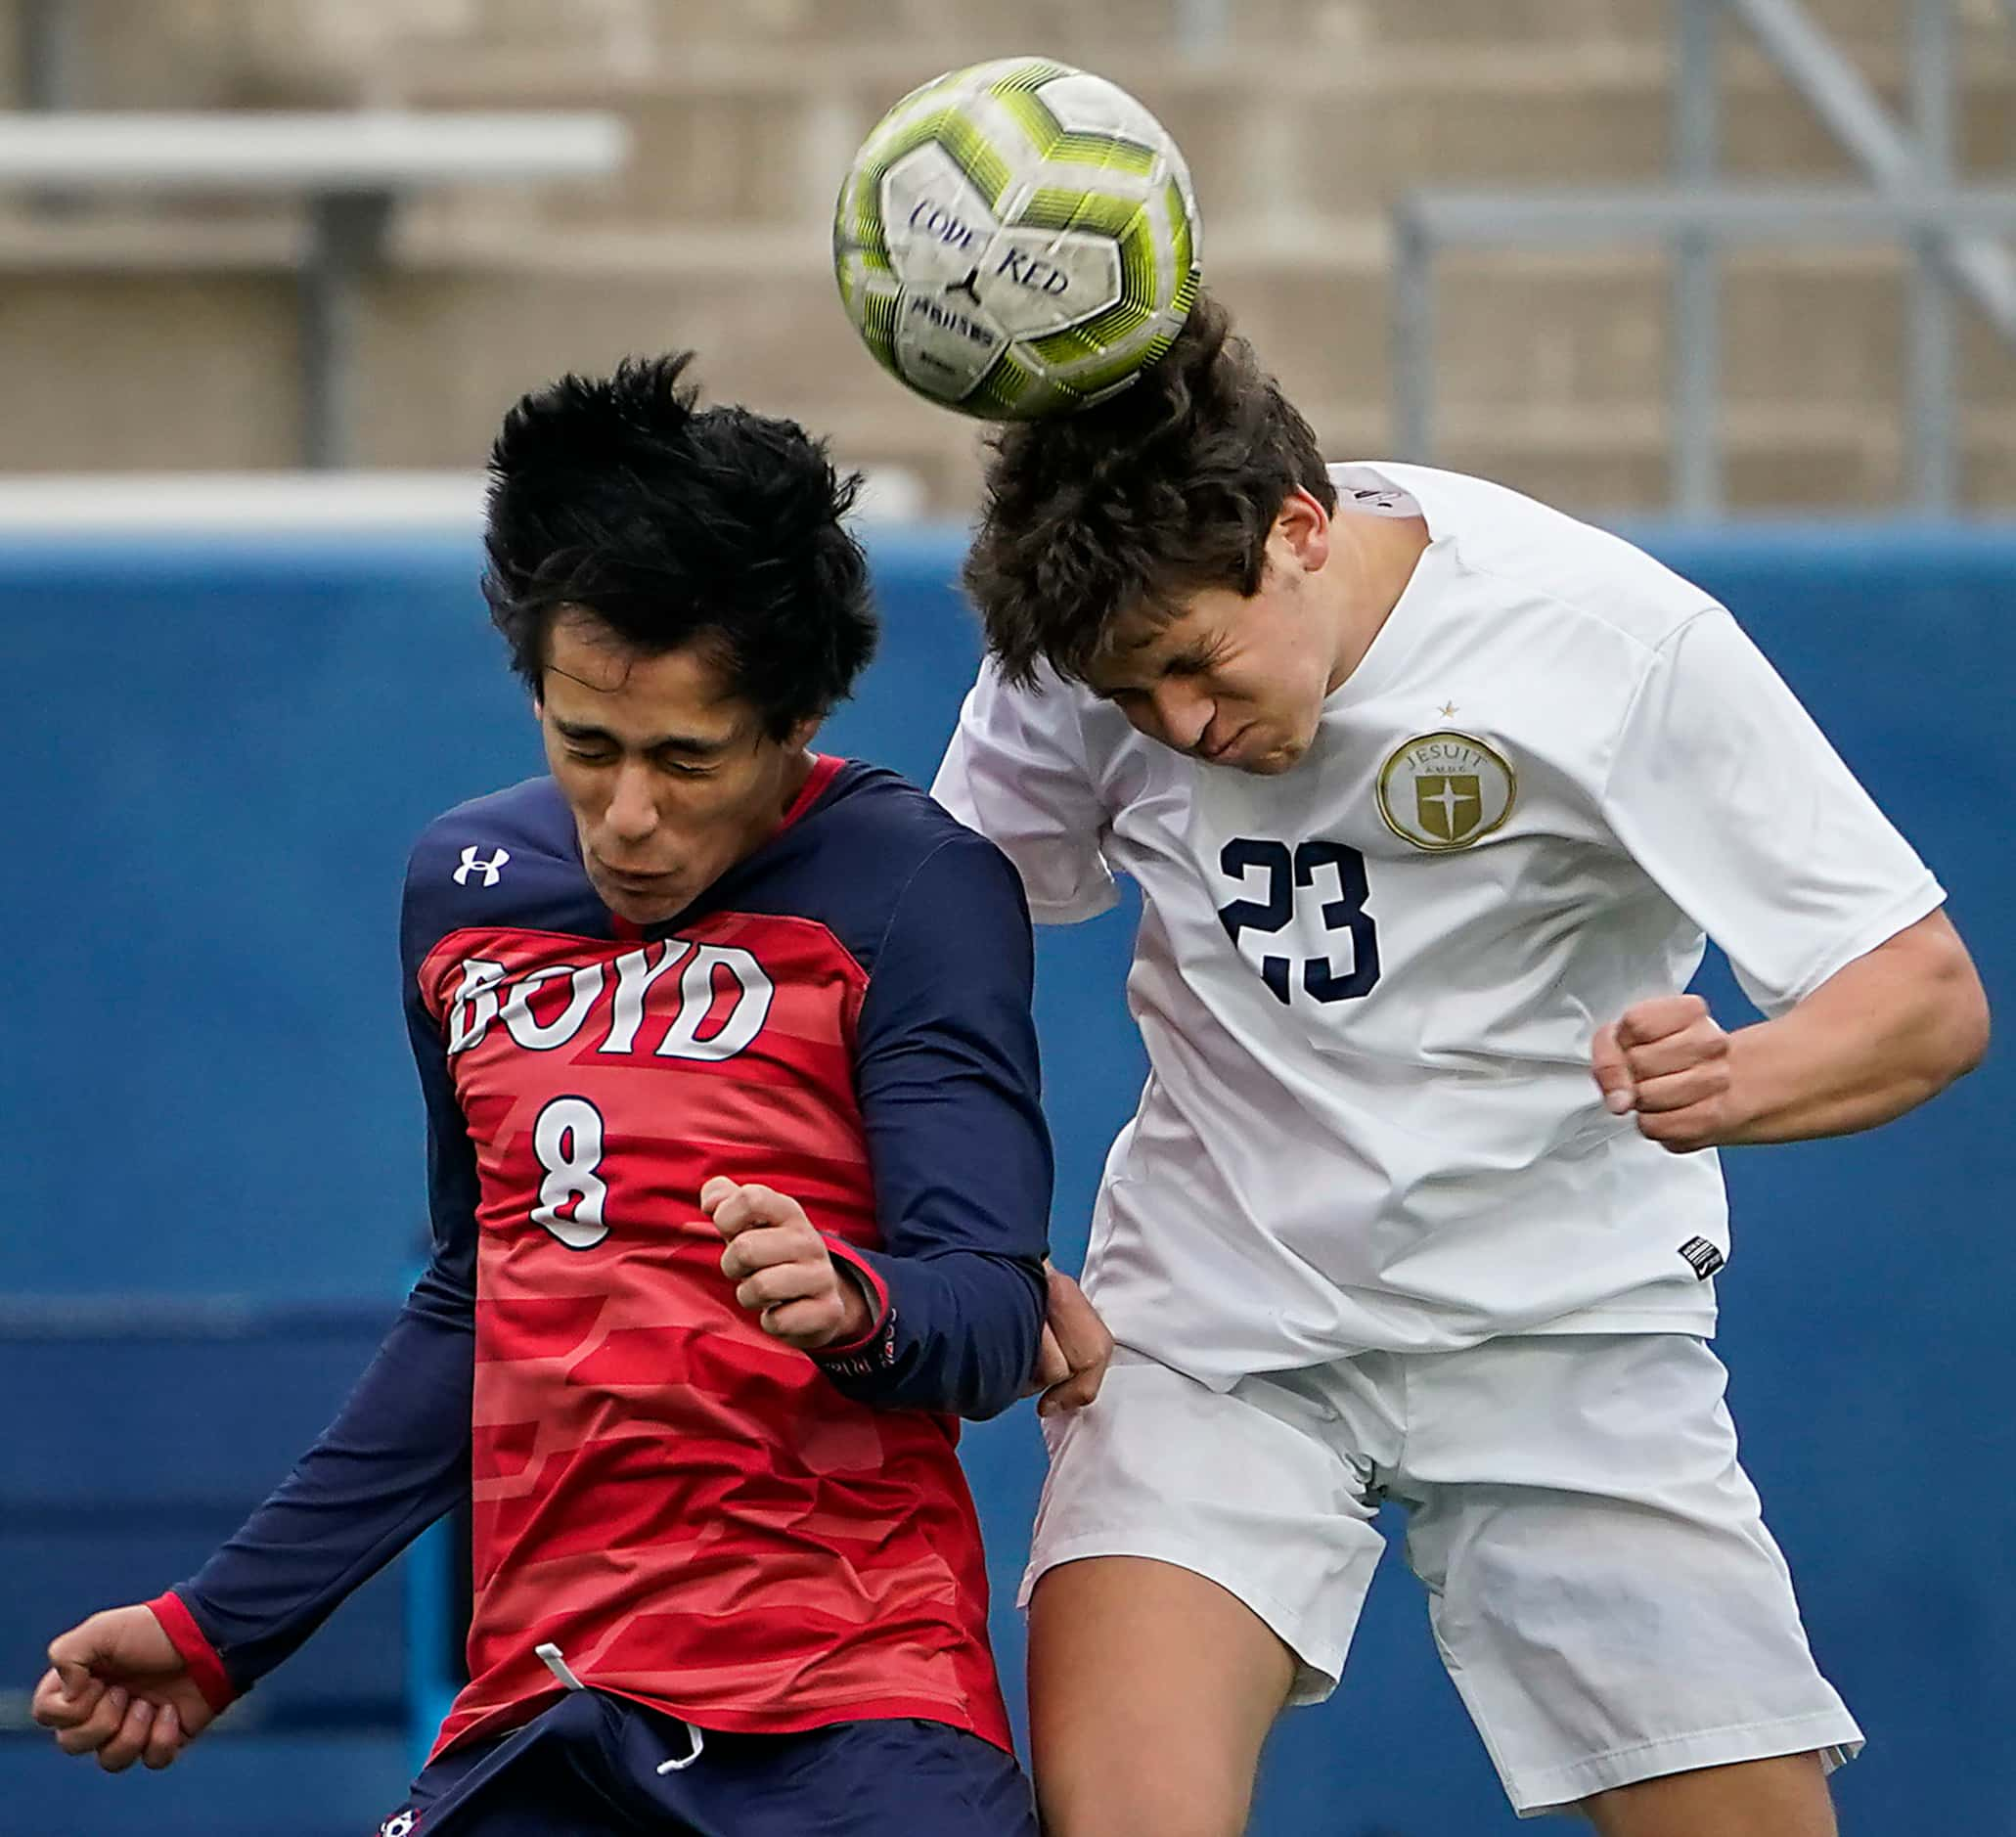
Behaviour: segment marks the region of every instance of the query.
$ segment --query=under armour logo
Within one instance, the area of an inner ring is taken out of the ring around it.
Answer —
[[[509,852],[501,848],[487,861],[478,858],[478,845],[470,844],[463,848],[460,866],[454,871],[453,879],[460,885],[469,885],[470,874],[479,874],[483,876],[481,882],[485,887],[497,884],[501,876],[501,871],[511,858]]]

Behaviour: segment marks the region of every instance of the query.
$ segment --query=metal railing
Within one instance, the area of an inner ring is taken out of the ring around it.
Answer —
[[[1669,427],[1672,506],[1684,516],[1711,517],[1724,508],[1718,416],[1721,359],[1719,252],[1731,243],[1879,241],[1900,243],[1911,256],[1903,363],[1912,503],[1925,514],[1948,514],[1957,501],[1959,446],[1954,373],[1953,292],[1963,291],[2004,338],[2016,346],[2016,259],[2002,239],[2016,233],[2016,188],[1953,184],[1954,68],[1950,0],[1909,0],[1910,122],[1896,121],[1859,70],[1795,0],[1675,0],[1674,184],[1663,188],[1600,188],[1509,192],[1417,190],[1395,204],[1392,335],[1395,435],[1405,456],[1427,460],[1433,449],[1434,258],[1444,246],[1566,246],[1658,241],[1672,253]],[[1720,184],[1719,26],[1724,11],[1737,16],[1872,183],[1865,189]]]

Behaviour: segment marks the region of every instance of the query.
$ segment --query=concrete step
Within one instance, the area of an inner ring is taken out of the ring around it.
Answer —
[[[422,469],[476,464],[512,399],[561,370],[602,370],[626,352],[694,346],[709,393],[790,415],[848,441],[858,458],[917,466],[945,508],[968,502],[974,426],[903,391],[874,366],[844,324],[823,269],[777,267],[757,285],[739,263],[594,267],[560,250],[549,267],[402,266],[369,285],[361,311],[356,398],[362,460]],[[296,452],[295,298],[291,275],[242,259],[206,273],[94,258],[61,270],[25,263],[0,235],[0,387],[12,409],[0,433],[0,467],[69,469],[281,465]],[[1584,259],[1452,265],[1440,299],[1436,431],[1451,462],[1497,473],[1521,454],[1591,470],[1585,499],[1610,451],[1629,502],[1663,457],[1666,345],[1663,277],[1653,262]],[[1803,265],[1748,256],[1725,279],[1725,423],[1739,474],[1745,451],[1819,445],[1833,456],[1805,476],[1802,502],[1872,503],[1898,493],[1902,278],[1895,264]],[[1282,385],[1340,446],[1371,451],[1387,445],[1386,297],[1375,264],[1315,272],[1253,265],[1227,276],[1220,289]],[[1992,456],[2016,413],[2016,357],[1968,314],[1958,358],[1963,401],[1991,478],[2016,481]]]
[[[270,275],[294,271],[305,261],[309,241],[305,213],[286,207],[251,212],[219,213],[66,197],[40,209],[30,201],[0,199],[0,272],[80,277],[93,274],[129,272],[198,277],[236,272]]]
[[[543,289],[472,275],[454,285],[404,274],[374,289],[365,324],[356,400],[360,461],[372,466],[466,468],[479,463],[504,410],[522,389],[564,369],[600,370],[625,351],[692,340],[702,348],[707,394],[790,413],[830,439],[842,463],[897,466],[916,473],[938,514],[963,515],[974,501],[983,429],[898,390],[844,339],[831,347],[832,368],[810,375],[792,349],[796,315],[769,320],[733,295],[672,303],[655,286],[624,287],[605,277]],[[0,426],[0,471],[284,468],[297,453],[292,290],[285,276],[132,274],[76,278],[15,273],[0,293],[0,386],[12,410]],[[1635,399],[1558,402],[1446,395],[1437,425],[1437,462],[1494,476],[1574,509],[1655,510],[1666,497],[1666,411],[1652,388]],[[1783,391],[1734,400],[1723,416],[1730,502],[1745,509],[1896,508],[1906,498],[1902,418],[1870,402],[1803,399]],[[1344,390],[1323,389],[1320,366],[1303,355],[1277,366],[1334,453],[1376,454],[1390,445],[1384,404],[1365,383],[1371,366],[1346,367]],[[2016,410],[2007,398],[1968,409],[1964,474],[1969,501],[1981,508],[2016,509]]]
[[[1095,64],[1187,46],[1206,63],[1226,50],[1277,54],[1289,46],[1303,65],[1334,64],[1414,47],[1442,51],[1666,43],[1673,29],[1670,0],[1222,0],[1215,6],[1188,0],[1022,0],[1006,25],[998,0],[571,0],[563,10],[545,0],[172,0],[139,9],[128,0],[67,0],[79,84],[99,106],[223,106],[256,96],[339,100],[396,89],[413,59],[585,59],[609,73],[677,67],[698,52],[732,48],[778,66],[862,51],[922,55],[938,68],[1020,50]],[[1904,35],[1904,11],[1895,0],[1807,0],[1814,20],[1857,54],[1896,49]],[[2007,34],[1997,0],[1956,0],[1956,23],[1969,50]],[[0,31],[0,85],[6,84],[19,33]],[[26,0],[0,0],[0,23],[19,14]],[[1739,44],[1748,34],[1732,21],[1725,37]]]
[[[1670,503],[1666,423],[1656,411],[1626,418],[1585,413],[1456,418],[1436,447],[1435,464],[1494,477],[1550,503],[1585,514],[1662,512]],[[1759,514],[1910,513],[1912,506],[1904,447],[1896,430],[1848,411],[1818,411],[1784,405],[1757,404],[1724,419],[1722,433],[1724,493],[1730,509]],[[2016,417],[2005,414],[1968,416],[1961,459],[1960,502],[1974,510],[2005,512],[2016,499]]]
[[[1664,259],[1648,256],[1549,256],[1473,253],[1449,257],[1439,266],[1436,304],[1436,366],[1439,392],[1450,402],[1531,406],[1659,400],[1667,384],[1671,272]],[[1720,274],[1722,372],[1725,399],[1858,404],[1869,415],[1894,420],[1903,412],[1907,270],[1904,257],[1891,250],[1745,252],[1726,258]],[[2016,354],[1970,306],[1961,306],[1957,365],[1962,400],[2016,407]]]
[[[1030,52],[1066,60],[1091,48],[1175,45],[1185,36],[1187,20],[1206,10],[1175,0],[1102,0],[1095,7],[1078,0],[1021,0],[1011,11],[976,0],[604,0],[589,10],[605,45],[621,45],[634,56],[677,55],[696,45],[738,44],[784,58],[800,50],[880,44],[927,46],[945,61],[940,67]],[[1326,16],[1340,10],[1331,0],[1225,0],[1216,11],[1214,39],[1234,44],[1279,43],[1284,34],[1320,30]],[[515,6],[491,2],[479,8],[479,42],[550,46],[554,34],[538,4]]]
[[[127,0],[66,0],[54,9],[64,107],[101,109],[187,109],[354,105],[381,43],[376,21],[392,22],[396,10],[380,0],[340,7],[311,6],[304,0],[156,0],[143,6]],[[19,107],[25,97],[22,18],[38,0],[0,0],[0,106]],[[411,0],[415,13],[435,4],[435,0]]]
[[[1543,49],[1410,53],[1363,61],[1341,81],[1319,69],[1271,70],[1264,60],[1228,56],[1207,67],[1166,57],[1120,58],[1106,67],[1154,109],[1184,149],[1198,189],[1208,239],[1215,224],[1267,224],[1292,238],[1307,218],[1364,211],[1416,185],[1657,182],[1669,171],[1670,68],[1663,49],[1621,45],[1563,54]],[[737,51],[711,53],[675,71],[612,76],[600,68],[495,58],[412,67],[400,99],[425,107],[615,107],[631,124],[637,149],[629,170],[607,183],[530,202],[542,220],[604,224],[824,223],[852,152],[886,103],[939,67],[931,53],[839,53],[790,64]],[[1725,98],[1725,166],[1732,175],[1850,183],[1860,174],[1806,107],[1759,60],[1736,59]],[[1961,114],[1962,169],[1983,176],[2004,169],[2016,138],[2016,34],[2006,51],[1970,60]],[[470,198],[469,209],[496,214],[527,207],[515,194]],[[1894,71],[1883,87],[1901,109]]]
[[[860,137],[895,97],[945,67],[950,53],[923,32],[893,42],[889,14],[872,34],[780,52],[746,33],[697,39],[676,54],[660,48],[679,14],[634,0],[583,0],[585,25],[555,45],[550,8],[415,0],[409,18],[375,7],[326,8],[286,0],[119,11],[127,30],[111,31],[107,0],[76,0],[91,38],[82,99],[99,103],[241,106],[351,101],[434,107],[617,107],[633,123],[638,153],[628,173],[601,187],[471,196],[470,208],[498,214],[532,207],[535,222],[820,223]],[[1396,22],[1443,11],[1398,0],[1361,8],[1302,3],[1309,19],[1394,27],[1355,51],[1311,29],[1308,56],[1284,62],[1272,43],[1238,41],[1211,60],[1187,59],[1149,41],[1119,40],[1099,67],[1154,107],[1187,151],[1210,224],[1269,219],[1289,235],[1304,214],[1373,205],[1414,184],[1655,180],[1667,170],[1671,67],[1666,47],[1653,36],[1483,37],[1481,17],[1454,7],[1452,23],[1471,17],[1476,33],[1403,38]],[[1729,59],[1725,162],[1732,173],[1848,179],[1855,169],[1776,73],[1752,52]],[[1967,40],[1961,137],[1964,168],[1983,176],[2004,170],[2016,139],[2016,35],[2002,31]],[[200,20],[236,22],[239,63],[228,79],[198,58]],[[1633,16],[1637,0],[1560,0],[1563,19]],[[1893,51],[1867,60],[1886,98],[1901,109],[1903,66]],[[795,19],[799,0],[770,0]],[[622,56],[624,20],[637,45]],[[807,22],[828,14],[805,0]]]
[[[745,369],[761,398],[863,401],[893,386],[859,351],[836,301],[824,252],[793,237],[610,235],[567,238],[539,247],[415,236],[402,250],[414,297],[433,300],[430,336],[450,339],[465,298],[508,301],[512,320],[537,327],[613,310],[624,327],[655,328],[659,341],[684,342]],[[1659,399],[1663,390],[1671,274],[1662,255],[1632,250],[1590,254],[1451,253],[1437,266],[1437,392],[1448,402],[1599,405]],[[1885,415],[1901,410],[1906,264],[1895,250],[1792,250],[1732,253],[1722,269],[1724,381],[1728,398],[1857,402]],[[1307,249],[1283,251],[1258,241],[1219,249],[1210,266],[1213,287],[1294,394],[1387,401],[1390,300],[1378,226],[1348,220],[1333,225]],[[2016,406],[2016,354],[1963,305],[1958,368],[1967,400]]]
[[[587,60],[610,71],[683,63],[696,48],[739,48],[780,64],[843,48],[901,46],[929,51],[938,68],[1024,51],[1067,59],[1116,47],[1171,48],[1183,41],[1187,0],[1022,0],[1008,21],[1000,7],[963,0],[164,0],[140,8],[128,0],[67,0],[67,29],[80,81],[98,106],[223,106],[232,93],[366,93],[391,81],[409,59],[511,56]],[[1217,42],[1266,46],[1335,29],[1333,0],[1224,0]],[[17,31],[0,31],[0,80],[11,74]],[[8,26],[29,0],[0,0],[0,26]]]
[[[420,216],[401,227],[391,269],[369,285],[363,334],[366,371],[417,401],[445,393],[427,421],[477,440],[504,388],[628,350],[693,345],[739,394],[789,410],[808,403],[874,410],[905,399],[859,346],[839,308],[823,244],[796,234],[582,232],[550,238],[487,237]],[[1452,405],[1597,407],[1659,401],[1665,388],[1670,271],[1660,255],[1628,250],[1571,255],[1450,252],[1437,265],[1435,352],[1437,400]],[[1894,250],[1794,250],[1733,253],[1723,265],[1723,375],[1726,398],[1859,404],[1871,416],[1901,415],[1906,266]],[[1390,301],[1378,226],[1347,219],[1296,250],[1255,242],[1219,248],[1209,267],[1213,285],[1295,397],[1387,403]],[[228,294],[235,276],[291,299],[291,270],[305,246],[298,223],[252,221],[191,228],[133,218],[41,219],[0,215],[0,268],[15,286],[71,298],[85,321],[130,312],[124,342],[161,340],[172,329],[143,313],[120,276]],[[1964,306],[1957,365],[1964,400],[2016,407],[2016,355]],[[454,464],[454,451],[405,454],[402,464]],[[35,354],[26,335],[8,349],[25,367]]]
[[[0,395],[9,406],[0,423],[0,470],[30,471],[263,469],[297,464],[300,447],[295,353],[295,283],[290,273],[131,271],[10,272],[0,291]]]
[[[1335,0],[1308,9],[1315,20],[1326,19],[1333,35],[1353,32],[1363,40],[1388,45],[1436,44],[1444,47],[1598,41],[1668,42],[1675,26],[1672,0]],[[1908,8],[1899,0],[1804,0],[1806,11],[1835,40],[1857,54],[1899,48],[1906,32]],[[1969,48],[2008,35],[2008,25],[1996,0],[1954,0],[1953,24]],[[1732,13],[1722,31],[1725,43],[1742,44],[1751,35]]]

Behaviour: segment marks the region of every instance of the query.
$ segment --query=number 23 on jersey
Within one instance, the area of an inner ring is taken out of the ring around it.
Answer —
[[[1224,844],[1219,868],[1245,895],[1218,908],[1218,916],[1235,949],[1257,968],[1264,984],[1277,1001],[1290,1005],[1298,988],[1308,998],[1325,1004],[1363,998],[1379,980],[1380,970],[1376,921],[1366,907],[1369,892],[1364,856],[1355,846],[1326,840],[1307,840],[1292,848],[1278,840],[1236,837]],[[1321,929],[1322,954],[1295,956],[1269,947],[1273,941],[1288,944],[1306,941],[1312,918]]]

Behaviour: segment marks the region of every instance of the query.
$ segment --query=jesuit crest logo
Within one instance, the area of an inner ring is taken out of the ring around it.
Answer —
[[[1381,816],[1392,832],[1422,851],[1443,852],[1467,847],[1498,829],[1508,818],[1516,797],[1516,777],[1510,765],[1499,752],[1478,738],[1452,731],[1440,731],[1411,738],[1388,757],[1377,779],[1377,798]]]

